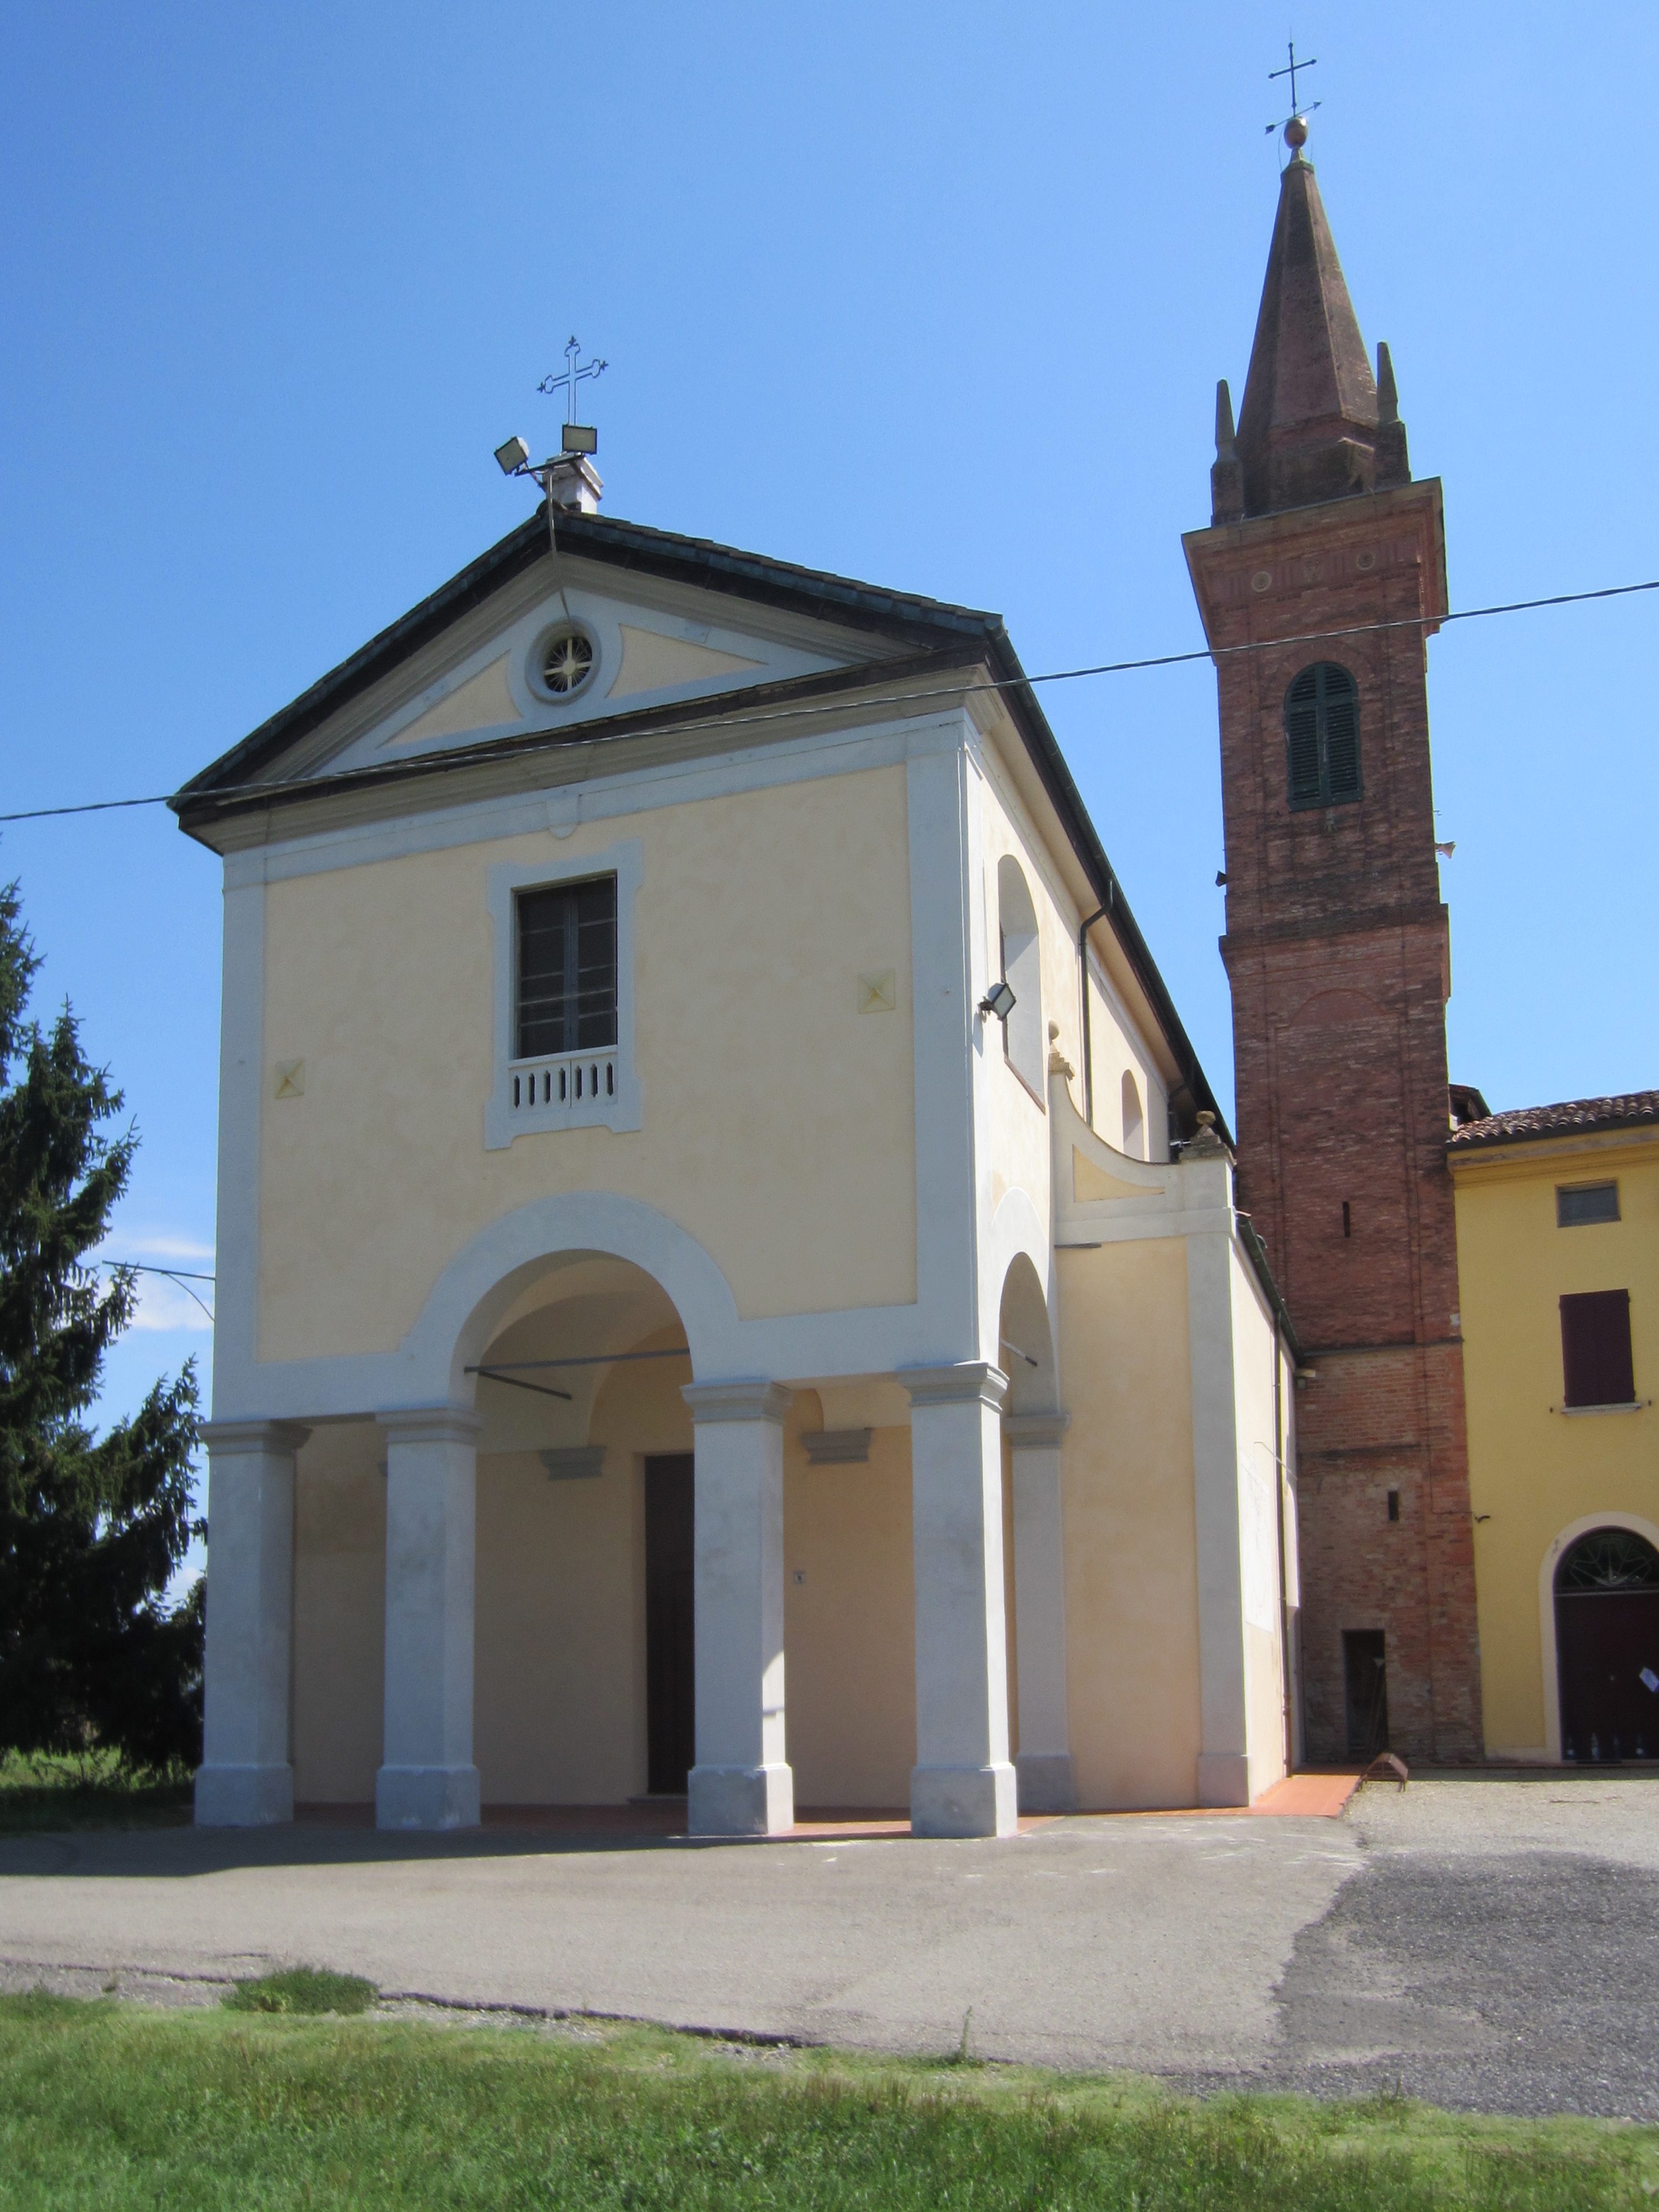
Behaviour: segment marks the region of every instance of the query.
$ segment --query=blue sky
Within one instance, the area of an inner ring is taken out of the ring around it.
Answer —
[[[1275,203],[1284,10],[1196,0],[1177,10],[1114,7],[609,5],[79,6],[11,15],[0,103],[5,315],[0,423],[6,807],[167,791],[520,520],[527,498],[489,459],[508,432],[550,439],[557,406],[533,391],[573,331],[613,365],[591,394],[609,512],[1002,611],[1032,672],[1200,643],[1179,533],[1206,520],[1215,377],[1241,392]],[[1559,8],[1403,3],[1382,9],[1313,4],[1294,17],[1320,108],[1310,146],[1367,342],[1390,341],[1416,473],[1444,477],[1452,603],[1462,606],[1659,574],[1654,517],[1651,124],[1659,14],[1616,1],[1598,14],[1586,64]],[[1502,1107],[1659,1082],[1649,867],[1656,809],[1652,599],[1463,625],[1430,647],[1437,793],[1453,932],[1452,1070]],[[0,871],[21,877],[47,1005],[65,995],[125,1088],[144,1142],[115,1243],[127,1257],[212,1267],[219,907],[215,863],[155,809],[4,830]],[[1212,1081],[1231,1098],[1213,675],[1201,667],[1053,689],[1047,708]],[[160,1288],[110,1370],[112,1407],[209,1340],[182,1294]]]

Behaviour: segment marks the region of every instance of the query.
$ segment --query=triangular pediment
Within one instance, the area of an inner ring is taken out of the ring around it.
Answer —
[[[948,655],[953,665],[1002,631],[994,616],[641,526],[574,512],[560,515],[553,545],[542,517],[524,524],[350,656],[191,781],[187,801],[265,787],[413,768],[426,757],[541,750],[542,739],[601,725],[607,739],[667,731],[694,719],[710,740],[721,711],[699,715],[701,705],[763,693],[781,705],[811,697],[819,679],[841,684],[846,673]]]
[[[409,658],[318,731],[288,773],[335,774],[378,763],[584,725],[623,713],[687,704],[885,657],[880,641],[763,605],[748,607],[728,592],[702,592],[652,578],[638,591],[619,587],[611,571],[564,556],[539,563]],[[562,696],[546,671],[573,635],[586,667],[578,684]]]

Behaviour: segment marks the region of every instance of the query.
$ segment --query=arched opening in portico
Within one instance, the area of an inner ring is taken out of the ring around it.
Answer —
[[[692,1552],[693,1420],[682,1394],[693,1372],[683,1321],[664,1288],[641,1267],[609,1255],[563,1254],[518,1293],[476,1358],[477,1455],[473,1741],[483,1805],[615,1804],[653,1790],[682,1790],[693,1752]]]
[[[620,1803],[648,1790],[653,1723],[690,1735],[690,1556],[666,1559],[647,1498],[678,1492],[690,1535],[693,1424],[682,1389],[693,1378],[685,1330],[672,1299],[645,1268],[609,1254],[570,1251],[518,1269],[462,1329],[459,1382],[473,1401],[472,1750],[483,1806]],[[389,1431],[380,1420],[319,1423],[298,1452],[295,1477],[292,1748],[296,1800],[314,1805],[371,1802],[384,1745]]]

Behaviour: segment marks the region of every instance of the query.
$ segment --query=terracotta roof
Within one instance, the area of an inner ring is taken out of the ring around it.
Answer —
[[[1449,1139],[1449,1149],[1455,1152],[1554,1137],[1601,1133],[1659,1124],[1659,1090],[1632,1094],[1568,1102],[1498,1114],[1459,1127]]]

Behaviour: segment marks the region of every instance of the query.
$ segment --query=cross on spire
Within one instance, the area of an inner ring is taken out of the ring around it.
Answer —
[[[580,342],[573,334],[565,347],[566,369],[561,374],[550,374],[537,387],[538,392],[553,396],[562,390],[567,397],[567,422],[575,423],[577,386],[580,381],[598,377],[607,368],[608,362],[600,357],[579,365]]]
[[[1290,125],[1299,123],[1302,117],[1317,108],[1322,103],[1315,100],[1305,108],[1298,102],[1296,81],[1298,71],[1305,71],[1318,64],[1316,58],[1299,61],[1296,56],[1293,38],[1287,42],[1289,59],[1285,66],[1269,73],[1269,82],[1289,76],[1292,110],[1289,117],[1268,124],[1265,128],[1269,134],[1284,128],[1288,140],[1297,149],[1305,139],[1305,129],[1298,139],[1290,139]]]

